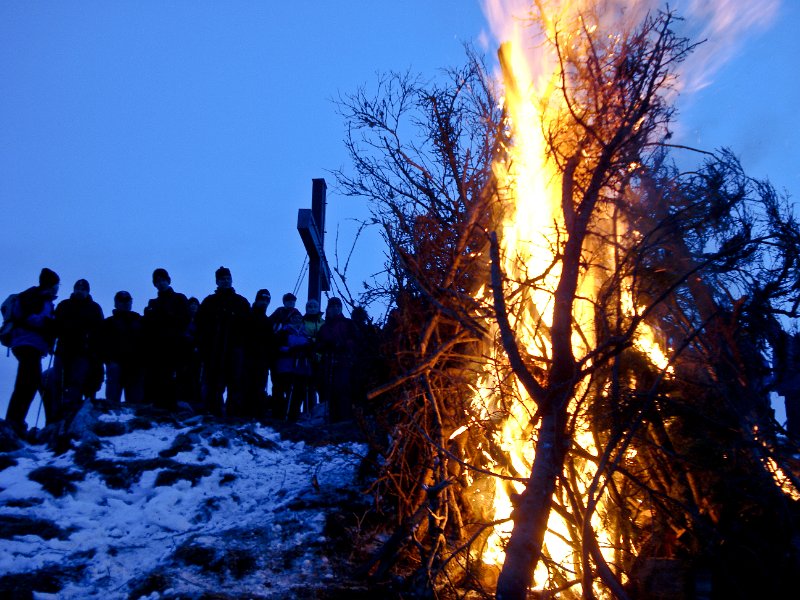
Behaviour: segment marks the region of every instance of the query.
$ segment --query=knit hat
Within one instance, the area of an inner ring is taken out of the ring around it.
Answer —
[[[86,291],[89,292],[90,290],[90,286],[89,282],[85,279],[80,279],[75,282],[75,283],[73,287],[73,290],[81,289]]]
[[[42,288],[50,288],[60,283],[60,279],[58,275],[53,271],[47,268],[43,268],[40,273],[39,278],[39,286]]]
[[[115,302],[120,301],[125,301],[130,300],[132,299],[131,295],[128,291],[122,290],[120,290],[115,294],[114,299]]]
[[[154,284],[157,279],[165,279],[171,283],[170,277],[166,269],[162,268],[158,268],[154,270],[152,277]]]
[[[267,301],[271,300],[271,295],[268,289],[259,289],[256,295],[256,301],[261,300],[267,300]]]
[[[215,277],[216,279],[220,279],[222,277],[231,277],[231,273],[229,269],[225,267],[222,266],[217,269],[215,273]]]

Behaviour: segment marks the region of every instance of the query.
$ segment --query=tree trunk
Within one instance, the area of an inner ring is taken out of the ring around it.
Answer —
[[[559,403],[542,414],[542,421],[531,474],[524,491],[520,496],[513,515],[514,527],[505,554],[505,560],[497,585],[496,600],[525,600],[527,593],[533,582],[533,573],[542,556],[543,542],[547,527],[552,499],[558,477],[562,469],[567,447],[565,436],[566,411],[562,407],[564,403]]]

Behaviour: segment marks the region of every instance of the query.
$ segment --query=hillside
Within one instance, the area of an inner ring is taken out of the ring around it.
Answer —
[[[0,593],[3,597],[70,598],[359,598],[360,587],[349,580],[348,553],[352,551],[352,527],[357,527],[359,511],[366,511],[365,500],[354,480],[364,446],[350,427],[340,429],[216,421],[200,416],[176,417],[142,407],[108,406],[100,402],[81,411],[76,421],[81,431],[80,439],[56,452],[44,442],[48,433],[34,431],[27,441],[19,441],[0,420]]]

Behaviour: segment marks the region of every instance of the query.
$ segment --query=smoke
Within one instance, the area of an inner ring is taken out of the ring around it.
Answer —
[[[685,63],[681,78],[684,90],[691,92],[701,89],[711,84],[716,73],[744,47],[749,38],[768,29],[777,16],[781,0],[762,0],[755,2],[748,0],[678,0],[673,3],[677,13],[684,18],[677,29],[678,33],[687,37],[694,42],[702,42],[695,50],[690,59]]]
[[[595,15],[602,30],[610,32],[627,30],[641,21],[648,12],[672,10],[683,19],[675,23],[676,33],[698,44],[691,57],[684,63],[679,76],[678,84],[682,92],[694,92],[711,84],[714,76],[727,62],[737,54],[751,37],[768,29],[778,15],[781,0],[673,0],[669,2],[656,0],[482,0],[483,9],[491,33],[480,35],[481,45],[488,49],[492,37],[498,45],[517,36],[529,39],[528,50],[536,46],[536,39],[542,32],[532,26],[532,16],[539,15],[548,21],[588,11]]]

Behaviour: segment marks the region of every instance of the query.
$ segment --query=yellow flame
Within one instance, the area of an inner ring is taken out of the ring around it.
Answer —
[[[560,172],[548,159],[544,132],[561,107],[559,62],[547,43],[538,43],[525,20],[534,6],[539,12],[540,36],[553,39],[556,31],[566,45],[577,48],[579,35],[605,35],[614,42],[642,20],[646,12],[664,8],[659,0],[484,0],[484,10],[495,37],[504,42],[500,54],[505,92],[506,132],[506,154],[492,166],[504,210],[500,253],[503,271],[515,293],[509,307],[509,320],[521,349],[527,351],[527,360],[545,370],[550,351],[547,331],[552,322],[552,299],[560,274],[556,245],[564,224],[561,206]],[[499,364],[505,359],[493,347],[474,396],[474,407],[485,419],[504,419],[494,442],[508,457],[510,473],[523,478],[529,474],[534,457],[531,418],[536,408],[518,381],[509,389]],[[756,7],[730,0],[674,0],[671,7],[686,12],[692,27],[707,34],[713,31],[716,42],[756,23],[763,26],[774,16],[779,0],[768,0]],[[512,529],[512,496],[523,491],[522,482],[506,482],[494,488],[494,520],[508,520],[495,528],[480,559],[487,565],[501,565],[504,560],[504,547]],[[584,277],[574,309],[575,329],[573,352],[582,358],[593,348],[593,302],[599,283],[590,271]],[[553,510],[544,542],[549,558],[567,570],[579,573],[570,526]],[[641,321],[632,339],[633,345],[659,369],[671,373],[668,351],[645,321]],[[694,80],[706,79],[719,65],[732,45],[715,43],[704,46],[717,59],[693,68]],[[597,452],[588,425],[580,423],[573,442],[591,453]],[[578,491],[585,494],[594,476],[593,465],[587,461],[578,475]],[[603,548],[613,546],[604,536],[601,511],[595,511],[591,523]],[[623,313],[629,318],[642,314],[630,293],[622,294]],[[773,475],[793,496],[799,493],[776,464],[770,464]],[[548,570],[541,561],[534,578],[541,587],[547,584]],[[496,391],[504,385],[514,399],[501,404]],[[477,298],[490,304],[490,291],[482,288]],[[632,161],[627,167],[631,174],[642,166]],[[578,16],[591,13],[591,23]],[[466,428],[460,428],[452,436],[460,435]],[[578,29],[571,35],[568,24]]]
[[[550,349],[544,330],[552,323],[552,296],[561,273],[554,261],[554,239],[563,222],[560,206],[559,172],[548,159],[542,127],[549,121],[548,111],[558,110],[556,87],[558,73],[556,57],[542,52],[536,53],[533,66],[524,41],[522,23],[511,19],[500,54],[504,75],[508,146],[505,160],[494,165],[494,175],[499,184],[501,200],[507,208],[502,227],[501,252],[503,272],[513,281],[524,281],[536,276],[537,286],[524,288],[528,295],[509,310],[509,319],[520,346],[533,358],[546,359]],[[529,474],[533,460],[533,446],[528,425],[535,408],[519,382],[515,382],[517,400],[508,407],[509,412],[495,441],[508,458],[516,475],[523,477]],[[513,527],[510,517],[513,507],[510,495],[521,493],[524,485],[516,483],[497,486],[494,499],[494,519],[506,522],[496,527],[482,556],[483,563],[501,565],[504,559],[504,547]],[[568,543],[569,533],[566,523],[553,512],[549,521],[545,543],[549,556],[557,562],[568,562],[573,551]],[[547,567],[541,562],[535,574],[536,581],[547,581]],[[488,370],[484,388],[493,389],[497,382],[490,382],[493,373]],[[502,14],[501,2],[489,6],[490,12],[496,9]]]
[[[529,361],[546,363],[550,350],[546,332],[552,322],[552,298],[561,272],[555,258],[558,231],[563,229],[564,221],[561,206],[560,171],[548,159],[546,142],[543,132],[554,115],[562,108],[557,87],[559,76],[557,56],[546,52],[547,45],[533,46],[525,34],[524,21],[512,16],[526,13],[527,2],[491,0],[485,4],[485,11],[497,37],[504,40],[500,54],[505,91],[504,106],[508,119],[506,132],[507,154],[493,165],[501,202],[506,209],[502,226],[501,255],[503,271],[511,282],[537,281],[534,286],[520,285],[518,297],[509,308],[509,320],[520,347],[527,350]],[[515,400],[506,408],[508,412],[495,442],[507,456],[514,472],[521,477],[529,475],[534,456],[530,423],[535,407],[519,382],[515,382]],[[510,517],[513,507],[511,497],[524,489],[521,482],[495,486],[494,520],[509,520],[495,528],[481,557],[486,565],[501,565],[504,560],[504,547],[513,527]],[[585,356],[595,343],[592,329],[595,282],[588,274],[581,283],[580,299],[575,302],[574,316],[576,323],[573,345],[576,355]],[[570,529],[562,517],[552,511],[544,544],[550,559],[575,573],[579,571]],[[503,360],[499,354],[493,354],[476,392],[474,403],[487,419],[494,414],[493,393],[500,385],[498,372],[491,365]],[[642,326],[633,343],[661,368],[668,368],[668,359],[649,328]],[[555,27],[569,12],[572,16],[589,4],[588,1],[547,1],[549,19],[546,26]],[[594,453],[594,441],[588,428],[576,432],[575,443]],[[593,478],[592,466],[588,462],[579,478],[585,494]],[[598,511],[592,521],[602,547],[611,547],[603,535]],[[548,579],[547,567],[541,561],[533,578],[542,586]],[[477,296],[488,303],[489,291],[482,289]],[[628,297],[626,311],[635,315],[632,299]],[[630,20],[634,10],[627,1],[629,11],[625,16]]]

